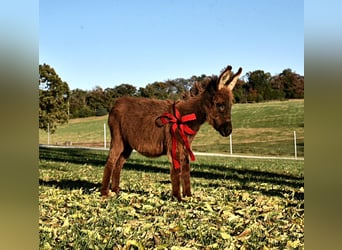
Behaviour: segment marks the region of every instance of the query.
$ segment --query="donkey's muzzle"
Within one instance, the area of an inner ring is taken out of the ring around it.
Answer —
[[[221,136],[226,137],[230,135],[232,131],[232,127],[231,123],[226,123],[222,125],[221,125],[219,129],[218,130],[221,135]]]

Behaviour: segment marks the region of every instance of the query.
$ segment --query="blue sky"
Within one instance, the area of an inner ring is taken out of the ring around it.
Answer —
[[[100,1],[78,0],[39,0],[39,64],[46,63],[55,68],[58,75],[73,89],[78,88],[91,91],[96,85],[103,88],[112,87],[124,83],[128,83],[137,87],[143,87],[152,82],[204,74],[209,75],[218,74],[222,68],[229,64],[236,70],[241,66],[244,74],[248,72],[261,69],[274,75],[280,73],[287,67],[304,76],[304,2],[299,0],[276,1],[268,0],[253,1],[203,0],[104,0]]]

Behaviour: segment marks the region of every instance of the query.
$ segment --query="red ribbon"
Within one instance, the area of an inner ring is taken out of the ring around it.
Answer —
[[[176,134],[177,128],[179,132],[179,133],[188,152],[192,161],[194,161],[195,157],[190,147],[190,145],[187,137],[186,134],[191,135],[195,135],[196,131],[193,130],[184,123],[191,121],[196,120],[196,116],[195,113],[193,113],[181,116],[179,111],[175,106],[175,104],[173,105],[174,109],[174,115],[171,114],[166,112],[162,114],[159,118],[160,118],[163,124],[172,123],[171,129],[172,141],[172,149],[171,154],[174,168],[179,170],[180,166],[180,163],[176,156],[177,143]]]

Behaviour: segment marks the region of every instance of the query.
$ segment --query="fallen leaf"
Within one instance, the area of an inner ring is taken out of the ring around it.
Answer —
[[[231,234],[230,236],[229,234],[225,232],[222,232],[220,233],[222,238],[226,240],[231,238]]]
[[[174,227],[168,229],[172,232],[177,232],[181,230],[182,229],[178,226]]]
[[[252,229],[249,228],[245,229],[242,233],[237,236],[238,237],[240,238],[248,236],[251,232],[251,230]]]
[[[128,240],[124,248],[126,250],[130,250],[132,246],[135,247],[139,248],[137,249],[139,250],[143,250],[144,248],[141,243],[140,243],[135,240]]]

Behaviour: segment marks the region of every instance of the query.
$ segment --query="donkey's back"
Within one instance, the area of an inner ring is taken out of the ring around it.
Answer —
[[[146,156],[159,156],[163,154],[166,154],[165,127],[156,126],[156,120],[162,113],[169,112],[172,102],[167,100],[158,100],[146,98],[130,97],[122,97],[117,99],[108,117],[108,122],[111,133],[112,143],[117,144],[123,143],[126,150],[133,149]]]

